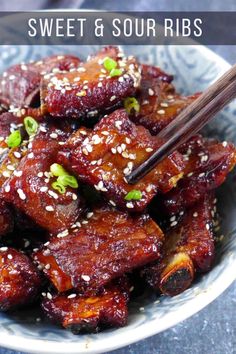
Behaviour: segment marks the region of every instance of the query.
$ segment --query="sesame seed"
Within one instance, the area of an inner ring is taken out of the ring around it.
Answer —
[[[54,209],[51,205],[47,205],[45,208],[45,210],[50,212],[54,211]]]
[[[200,175],[199,173],[199,177],[204,177],[205,175],[205,173],[201,173]]]
[[[153,96],[154,94],[154,93],[153,89],[149,88],[148,91],[149,96]]]
[[[208,224],[206,224],[206,229],[209,230],[210,229],[210,225]]]
[[[21,158],[21,154],[19,152],[15,151],[14,154],[15,157],[17,158]]]
[[[83,90],[79,92],[75,94],[77,95],[75,96],[81,97],[86,96],[86,91]]]
[[[48,188],[47,186],[44,186],[40,188],[40,191],[43,192],[47,192]]]
[[[176,217],[177,216],[173,216],[170,218],[170,222],[171,222],[175,221]]]
[[[111,102],[115,100],[116,98],[116,96],[114,95],[112,96],[111,96],[110,100]]]
[[[225,142],[222,142],[223,147],[226,147],[228,145],[227,141],[223,141]]]
[[[194,212],[193,215],[193,217],[198,217],[198,213],[196,212]]]
[[[97,145],[98,144],[101,142],[101,139],[97,134],[92,137],[93,144]]]
[[[102,87],[102,85],[103,87],[102,82],[99,82],[97,86],[100,87]]]
[[[24,72],[25,71],[27,70],[27,66],[23,64],[22,63],[21,68]]]
[[[71,299],[76,297],[78,295],[74,294],[71,294],[66,297],[69,299]]]
[[[74,201],[78,199],[78,196],[74,193],[72,193],[72,198]]]
[[[50,191],[49,189],[48,194],[54,198],[54,199],[58,199],[58,194],[51,190]]]
[[[146,148],[146,152],[152,152],[154,150],[151,148]]]
[[[90,277],[87,275],[81,275],[81,278],[87,282],[90,281]]]
[[[122,124],[122,121],[119,121],[119,120],[115,122],[115,124],[116,128],[120,129]]]
[[[116,206],[116,203],[114,201],[110,200],[109,199],[109,203],[113,206]]]
[[[17,189],[17,192],[21,200],[25,200],[26,199],[26,195],[24,193],[22,189]]]
[[[86,146],[88,152],[92,152],[93,150],[92,146],[89,144]]]
[[[157,113],[161,115],[164,115],[165,113],[166,112],[162,109],[160,110],[158,110]]]
[[[173,221],[170,225],[172,227],[177,225],[178,224],[177,221]]]
[[[47,295],[46,295],[49,300],[53,299],[52,298],[52,297],[51,293],[47,292]]]
[[[6,193],[10,192],[10,185],[6,185],[5,187],[5,191]]]
[[[191,177],[193,174],[193,172],[191,172],[187,174],[187,177]]]
[[[119,146],[117,147],[117,151],[120,155],[122,153],[122,149],[121,146]]]
[[[51,266],[49,265],[51,264],[46,264],[45,267],[46,270],[49,270]]]
[[[58,134],[56,133],[51,133],[50,136],[52,139],[57,139],[58,138]]]
[[[140,307],[139,310],[141,312],[142,312],[146,309],[144,307]]]
[[[168,103],[164,102],[161,102],[160,105],[161,107],[165,107],[165,108],[169,106]]]
[[[34,158],[34,153],[32,152],[28,154],[28,158],[30,159]]]
[[[123,171],[123,172],[125,175],[129,175],[131,172],[129,168],[127,166]]]
[[[91,218],[92,217],[94,213],[92,212],[88,212],[86,216],[87,218]]]
[[[8,247],[2,247],[1,246],[0,251],[4,251],[3,252],[8,250]]]
[[[6,171],[3,171],[2,175],[6,178],[9,178],[10,176],[10,172]]]
[[[86,148],[83,148],[82,151],[84,155],[88,155],[88,152]]]
[[[57,236],[58,238],[62,238],[68,236],[69,232],[68,229],[65,230],[57,234]]]
[[[15,176],[20,177],[22,176],[23,172],[24,171],[19,171],[15,170],[13,173]]]
[[[152,188],[151,184],[150,186],[149,184],[146,188],[146,192],[149,192],[147,193],[151,192]]]
[[[43,255],[46,256],[50,255],[50,251],[51,250],[47,249],[43,251]]]
[[[131,202],[127,202],[126,205],[126,207],[132,209],[130,208],[134,208],[134,204]]]

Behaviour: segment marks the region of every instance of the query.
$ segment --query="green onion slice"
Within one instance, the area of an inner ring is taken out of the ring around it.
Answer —
[[[122,75],[122,70],[120,69],[113,69],[109,72],[111,73],[109,74],[111,77],[120,76]]]
[[[33,118],[29,116],[28,116],[24,118],[24,124],[26,131],[27,132],[29,136],[33,135],[37,132],[38,128],[39,125],[38,125],[37,121]]]
[[[59,164],[55,163],[50,166],[50,171],[54,176],[59,177],[59,176],[68,175],[67,171],[63,168],[64,167]]]
[[[106,57],[103,62],[104,67],[107,71],[111,71],[111,70],[116,68],[117,66],[117,62],[111,58],[110,57]]]
[[[132,200],[140,200],[142,197],[142,192],[139,190],[132,190],[125,196],[125,200],[129,201]]]
[[[22,139],[21,135],[20,130],[16,130],[14,131],[6,138],[6,142],[8,146],[8,147],[12,148],[20,146]]]
[[[61,184],[66,187],[68,186],[72,188],[78,188],[78,184],[77,180],[74,176],[70,175],[66,174],[68,175],[62,175],[58,177],[57,182]]]
[[[61,194],[63,194],[67,191],[66,190],[65,186],[61,184],[57,181],[56,181],[52,183],[52,188],[56,190]]]
[[[132,110],[133,110],[138,113],[140,111],[140,107],[139,103],[135,97],[127,97],[124,101],[124,106],[126,110],[127,113],[130,114]]]

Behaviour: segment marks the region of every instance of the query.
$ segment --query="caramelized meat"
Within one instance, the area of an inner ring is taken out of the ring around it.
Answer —
[[[73,333],[86,332],[96,332],[104,327],[120,327],[127,324],[128,313],[127,304],[129,296],[128,290],[122,290],[120,284],[116,284],[104,289],[100,294],[88,297],[79,296],[74,293],[67,295],[56,295],[51,299],[45,298],[43,301],[42,306],[45,313],[51,320],[62,325],[63,327],[71,329]]]
[[[21,161],[17,169],[14,173],[5,183],[2,189],[1,195],[3,199],[18,208],[36,222],[37,224],[53,233],[56,233],[63,229],[67,228],[76,221],[81,211],[81,199],[77,196],[77,189],[67,188],[66,193],[61,194],[54,190],[51,185],[55,178],[49,173],[51,165],[55,162],[57,153],[61,146],[60,143],[65,141],[68,135],[60,130],[52,127],[48,127],[45,125],[41,125],[41,130],[34,140],[26,155]]]
[[[171,75],[165,72],[159,67],[153,66],[151,65],[141,64],[141,71],[142,79],[146,79],[144,80],[151,79],[159,79],[159,81],[170,83],[173,81],[173,75]]]
[[[1,199],[0,200],[0,236],[2,236],[13,231],[14,224],[13,213],[12,215],[12,210],[8,204],[6,203]]]
[[[0,100],[6,107],[20,107],[34,105],[37,101],[39,97],[39,91],[40,81],[42,77],[52,72],[54,73],[60,71],[67,71],[75,69],[79,65],[80,61],[77,57],[67,55],[63,56],[52,56],[39,61],[27,64],[18,64],[11,67],[0,77]]]
[[[158,133],[174,119],[175,119],[180,112],[182,110],[194,101],[199,95],[198,93],[194,95],[190,96],[182,96],[176,92],[174,87],[171,83],[170,85],[168,80],[162,81],[158,78],[142,78],[141,83],[141,90],[138,96],[138,100],[140,105],[140,109],[139,112],[131,112],[131,118],[136,124],[140,124],[147,128],[154,136]]]
[[[47,246],[35,254],[35,259],[44,269],[45,274],[50,278],[56,288],[60,292],[75,288],[82,293],[91,293],[91,291],[96,291],[112,280],[135,268],[148,263],[159,258],[160,254],[160,250],[163,240],[163,234],[159,227],[146,215],[138,217],[131,217],[126,213],[105,208],[101,208],[88,215],[89,219],[81,222],[82,226],[78,229],[69,233],[59,235],[50,241]]]
[[[200,136],[192,139],[191,143],[185,145],[182,149],[182,153],[185,153],[185,159],[188,161],[184,171],[185,177],[178,183],[177,187],[168,193],[163,197],[165,208],[169,213],[174,214],[192,205],[207,193],[210,191],[215,189],[221,185],[225,180],[229,172],[232,170],[236,163],[236,150],[234,144],[225,142],[221,143],[201,138]]]
[[[193,280],[195,272],[205,272],[210,269],[214,260],[214,241],[212,232],[214,211],[214,193],[210,193],[190,209],[187,210],[179,223],[175,217],[171,219],[173,225],[167,233],[165,238],[165,242],[163,248],[163,256],[161,261],[145,269],[143,273],[150,285],[156,289],[160,289],[162,293],[172,296],[180,293],[190,286]]]
[[[0,250],[0,309],[5,311],[22,305],[27,305],[33,302],[38,294],[42,280],[41,280],[36,268],[28,257],[22,253],[17,251],[12,248],[2,247]]]
[[[126,112],[122,109],[114,112],[108,116],[103,118],[81,144],[75,144],[74,150],[69,139],[69,149],[65,147],[65,151],[58,156],[60,162],[64,164],[69,168],[81,179],[87,183],[94,186],[98,190],[105,193],[112,205],[116,205],[135,211],[142,211],[157,192],[165,193],[175,186],[179,178],[181,178],[184,165],[181,154],[177,152],[173,153],[161,163],[139,182],[134,185],[129,185],[125,178],[135,166],[137,166],[149,156],[153,150],[160,146],[160,142],[154,137],[142,126],[137,126],[129,120]],[[128,193],[134,190],[138,190],[140,198],[135,200],[129,197]]]
[[[62,117],[70,117],[78,118],[82,116],[93,116],[105,111],[120,103],[125,97],[133,95],[139,85],[140,75],[138,66],[134,58],[128,59],[124,57],[120,58],[117,50],[112,47],[108,47],[108,49],[100,52],[95,56],[91,57],[88,61],[80,65],[76,71],[65,73],[57,73],[48,79],[44,79],[41,90],[42,108],[44,112],[49,113],[53,116]],[[110,57],[116,60],[120,74],[116,76],[111,76],[109,72],[104,68],[103,61],[106,57]]]

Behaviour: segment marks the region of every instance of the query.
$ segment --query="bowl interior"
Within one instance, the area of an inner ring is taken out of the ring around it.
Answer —
[[[209,273],[198,278],[190,289],[173,298],[163,297],[157,298],[152,294],[147,294],[130,305],[129,323],[127,327],[115,330],[108,330],[99,334],[75,336],[69,332],[58,328],[46,322],[35,323],[35,318],[40,315],[29,310],[16,313],[11,315],[7,314],[0,314],[0,344],[13,348],[34,352],[72,353],[79,352],[93,353],[111,350],[141,339],[161,331],[188,317],[202,308],[220,294],[234,279],[234,268],[236,264],[236,222],[235,218],[236,206],[236,198],[235,177],[233,172],[225,184],[218,192],[220,212],[222,217],[222,232],[225,236],[221,245],[217,251],[216,265]],[[135,46],[128,46],[123,48],[127,54],[135,55],[143,62],[161,66],[164,70],[175,75],[175,84],[178,90],[187,94],[203,90],[230,66],[227,63],[207,49],[197,46],[147,46],[143,47]],[[13,64],[19,62],[39,59],[44,56],[58,53],[73,53],[84,58],[96,50],[96,46],[74,46],[64,47],[56,46],[52,47],[44,46],[25,46],[17,47],[3,46],[0,55],[0,71]],[[221,140],[230,140],[236,143],[236,103],[234,102],[221,113],[217,117],[205,130],[208,135],[217,137]]]

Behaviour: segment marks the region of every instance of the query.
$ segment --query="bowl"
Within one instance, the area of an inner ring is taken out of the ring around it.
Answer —
[[[153,294],[146,294],[130,304],[130,314],[128,324],[125,328],[107,330],[98,334],[82,335],[74,335],[68,331],[59,328],[48,323],[34,322],[37,315],[30,310],[17,312],[13,314],[0,313],[0,345],[6,347],[31,353],[83,353],[92,354],[106,352],[122,347],[163,331],[196,313],[220,295],[236,278],[236,190],[233,172],[225,184],[218,190],[219,208],[222,218],[222,232],[225,236],[217,251],[215,266],[210,272],[198,278],[190,288],[181,294],[172,298],[163,296],[158,298]],[[176,87],[180,91],[188,94],[203,90],[209,86],[213,81],[230,67],[228,63],[208,49],[201,46],[128,46],[124,47],[125,53],[135,55],[143,62],[160,66],[166,71],[174,74]],[[44,56],[59,53],[73,53],[83,57],[97,50],[96,46],[14,46],[2,46],[0,57],[0,71],[13,64],[19,62],[39,59]],[[236,143],[236,101],[229,106],[216,117],[216,118],[205,130],[209,136],[217,137],[221,140],[228,140]]]

